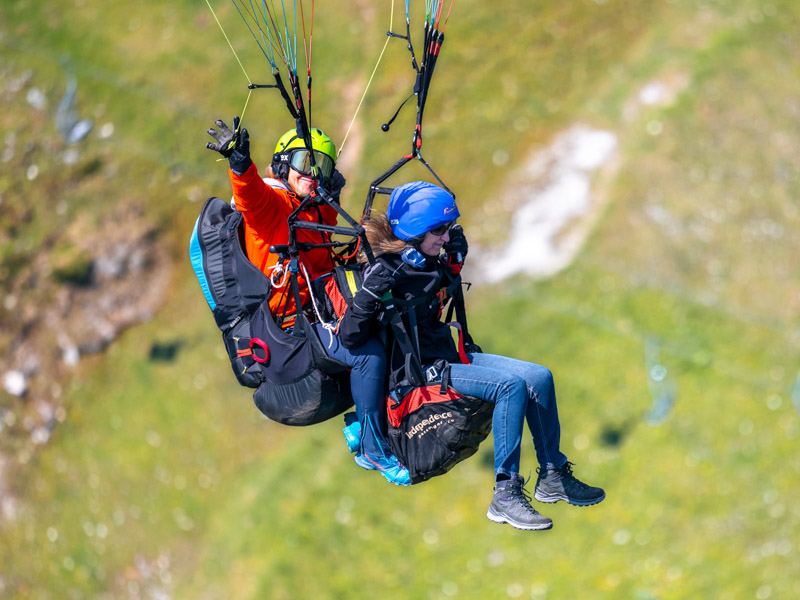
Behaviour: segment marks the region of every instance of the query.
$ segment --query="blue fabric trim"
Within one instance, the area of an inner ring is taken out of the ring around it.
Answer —
[[[191,263],[204,295],[212,311],[216,309],[216,303],[211,293],[210,288],[203,265],[204,263],[202,250],[198,236],[199,217],[196,222],[191,236],[190,245],[190,255]]]

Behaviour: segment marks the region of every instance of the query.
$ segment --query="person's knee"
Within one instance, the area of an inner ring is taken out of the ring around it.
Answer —
[[[383,373],[387,365],[387,358],[384,346],[377,338],[372,338],[359,348],[357,353],[358,357],[357,364],[365,370],[374,370]]]
[[[524,397],[527,393],[527,385],[524,379],[516,375],[508,374],[503,386],[503,388],[510,398]]]
[[[537,365],[537,367],[532,378],[533,387],[540,389],[554,388],[554,377],[552,371],[546,367]]]
[[[381,349],[381,352],[376,354],[370,354],[363,357],[363,363],[366,369],[373,370],[377,372],[384,373],[387,367],[387,361],[385,353]]]

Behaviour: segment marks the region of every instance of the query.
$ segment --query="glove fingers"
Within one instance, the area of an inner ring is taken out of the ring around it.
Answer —
[[[455,224],[449,229],[449,239],[444,245],[444,250],[447,252],[457,252],[463,254],[462,258],[466,257],[468,250],[468,244],[461,225]]]
[[[219,119],[215,121],[215,123],[219,129],[222,134],[227,137],[232,137],[233,133],[224,121]]]
[[[212,128],[207,129],[207,133],[213,137],[216,141],[220,143],[223,141],[223,137],[221,133]]]

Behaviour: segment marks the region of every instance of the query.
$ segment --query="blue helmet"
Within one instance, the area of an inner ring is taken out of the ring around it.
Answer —
[[[396,187],[391,193],[387,211],[387,216],[394,235],[403,241],[409,241],[422,236],[427,232],[454,221],[460,216],[454,197],[451,193],[436,185],[422,181],[415,181]]]

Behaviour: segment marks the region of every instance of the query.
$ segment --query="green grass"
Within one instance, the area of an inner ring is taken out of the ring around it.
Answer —
[[[19,598],[234,598],[632,598],[636,600],[702,598],[784,598],[798,596],[800,422],[791,397],[798,365],[797,193],[796,2],[548,2],[501,11],[489,4],[456,2],[426,117],[425,155],[457,193],[470,239],[502,240],[509,215],[502,208],[509,174],[560,131],[578,121],[614,130],[620,141],[618,164],[607,184],[605,209],[575,265],[547,281],[517,278],[495,288],[475,287],[468,296],[473,334],[485,350],[546,364],[556,375],[564,448],[582,478],[605,487],[608,499],[593,508],[536,505],[556,522],[553,531],[528,534],[492,524],[484,516],[491,494],[491,440],[450,474],[404,490],[354,466],[342,443],[339,419],[304,430],[283,427],[260,418],[247,390],[235,385],[215,327],[186,261],[186,238],[204,196],[228,193],[224,167],[203,147],[210,122],[240,113],[246,94],[243,76],[203,2],[150,2],[146,10],[87,2],[10,2],[0,8],[0,71],[6,81],[30,69],[53,110],[64,87],[59,54],[71,52],[80,84],[78,102],[99,124],[114,122],[114,136],[86,140],[77,166],[63,166],[50,115],[30,109],[23,92],[1,96],[3,129],[24,145],[0,172],[0,270],[28,306],[47,301],[55,288],[22,288],[19,279],[48,244],[58,248],[68,227],[92,211],[87,227],[119,204],[142,203],[176,260],[173,293],[153,320],[130,330],[102,356],[84,359],[65,385],[66,419],[9,482],[19,497],[17,518],[0,524],[0,597]],[[366,79],[381,46],[389,15],[357,6],[321,3],[316,18],[317,59],[315,120],[340,138],[352,109],[342,90],[352,77]],[[363,141],[358,167],[348,177],[346,205],[359,205],[367,183],[408,149],[407,130],[398,122],[386,136],[378,130],[407,92],[412,80],[402,42],[395,40],[362,111]],[[278,98],[253,96],[247,111],[257,161],[270,155],[272,140],[291,125]],[[677,395],[667,419],[656,427],[645,422],[651,408],[645,352],[655,346]],[[687,84],[670,106],[643,107],[630,119],[624,107],[648,81],[676,72],[685,76]],[[253,78],[265,72],[229,3],[214,4]],[[155,344],[179,344],[174,362],[150,359]],[[522,471],[535,470],[531,441],[524,440]],[[25,169],[36,163],[41,175],[28,182]],[[510,157],[504,166],[491,161],[498,149]],[[67,202],[63,214],[52,212],[58,200]],[[0,447],[14,444],[6,428]]]

